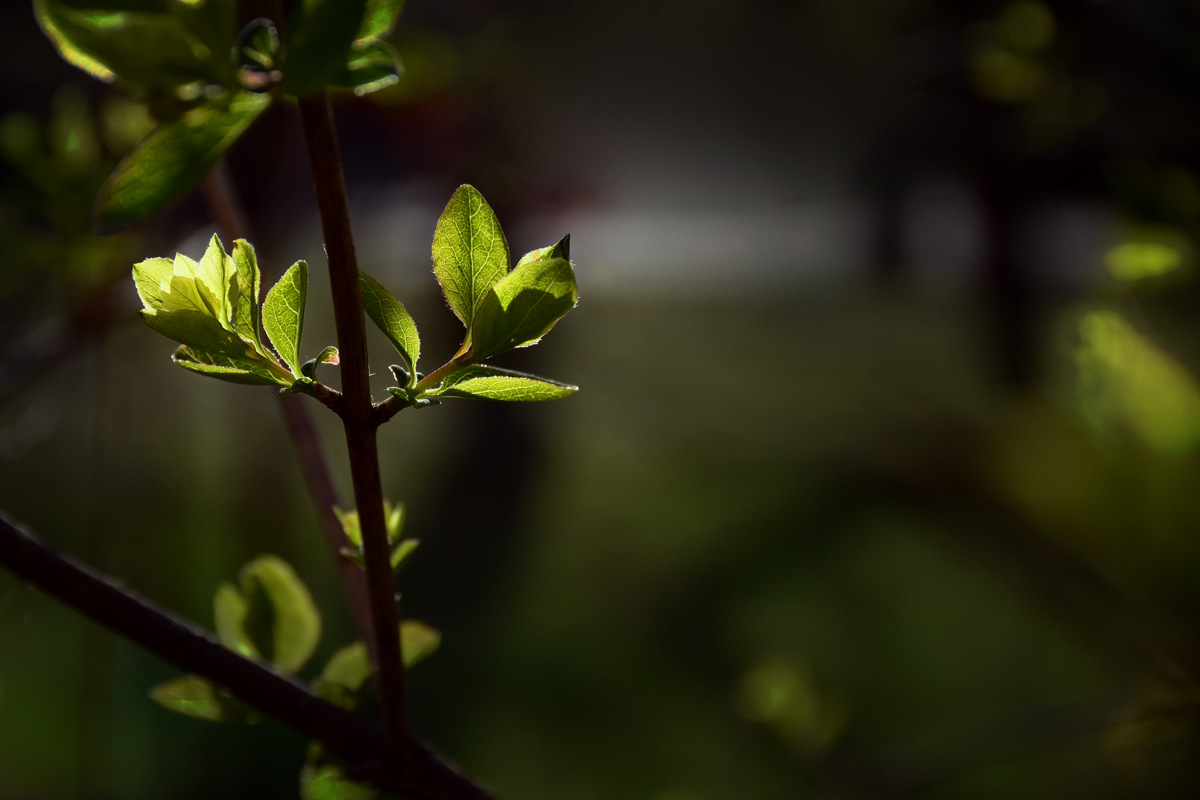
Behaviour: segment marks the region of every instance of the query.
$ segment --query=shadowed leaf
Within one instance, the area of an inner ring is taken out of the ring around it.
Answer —
[[[410,373],[414,371],[419,357],[421,344],[417,328],[412,318],[398,299],[367,274],[360,271],[360,282],[364,308],[367,314],[377,327],[388,337],[403,359]]]
[[[246,564],[241,571],[242,590],[248,599],[261,588],[269,600],[274,614],[272,627],[273,645],[270,659],[273,665],[283,673],[293,673],[306,663],[318,643],[321,627],[320,616],[306,587],[288,564],[276,556],[263,555]]]
[[[362,25],[366,8],[366,0],[306,0],[297,4],[286,28],[287,38],[284,88],[290,94],[300,96],[319,89],[345,66],[348,55]]]
[[[507,350],[536,344],[579,300],[571,261],[561,257],[528,262],[509,273],[491,289],[482,303],[471,326],[471,355],[474,360],[482,360]]]

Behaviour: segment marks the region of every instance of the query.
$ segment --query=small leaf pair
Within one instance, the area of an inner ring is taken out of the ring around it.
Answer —
[[[385,500],[384,507],[388,543],[394,545],[390,558],[393,571],[398,571],[416,549],[420,542],[415,539],[400,539],[405,514],[402,505],[393,506],[390,502]],[[346,512],[334,506],[334,512],[342,524],[349,546],[341,548],[341,554],[350,560],[360,568],[365,570],[365,566],[360,519],[357,511]]]
[[[421,345],[415,323],[400,301],[366,273],[360,275],[364,310],[391,342],[403,360],[403,367],[391,368],[400,385],[388,388],[393,395],[411,404],[424,404],[441,397],[468,397],[512,401],[533,401],[557,399],[574,393],[578,387],[478,363],[508,350],[534,345],[579,301],[567,236],[557,244],[527,253],[510,272],[508,243],[493,211],[476,188],[464,185],[455,192],[438,221],[432,248],[434,269],[449,305],[468,330],[454,359],[427,378],[416,371]]]
[[[317,363],[337,363],[337,350],[328,347],[312,364],[301,364],[299,353],[307,291],[307,264],[302,260],[293,265],[268,293],[260,309],[259,300],[261,277],[253,247],[243,239],[235,241],[233,255],[227,254],[215,233],[199,263],[179,253],[172,259],[156,258],[137,263],[133,269],[134,282],[144,306],[142,317],[151,328],[182,345],[173,356],[174,362],[191,371],[234,383],[277,386],[298,391],[308,384]],[[276,352],[264,346],[259,331],[260,322]]]
[[[291,675],[309,660],[320,638],[321,620],[308,589],[286,562],[276,556],[263,555],[246,564],[241,571],[240,588],[226,582],[218,588],[213,601],[215,626],[219,639],[224,645],[246,657],[266,660],[279,672]],[[167,709],[188,716],[211,721],[256,723],[261,720],[257,712],[205,678],[187,675],[157,685],[151,689],[150,697]]]

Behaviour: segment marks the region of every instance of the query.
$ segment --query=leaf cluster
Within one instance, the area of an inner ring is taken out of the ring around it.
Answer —
[[[237,0],[98,0],[33,0],[34,13],[41,28],[65,60],[103,82],[113,82],[142,97],[162,124],[119,164],[97,198],[94,215],[95,226],[106,231],[125,227],[181,197],[214,166],[221,156],[279,96],[300,96],[326,87],[345,88],[362,95],[396,84],[403,70],[395,50],[385,41],[403,10],[404,0],[304,0],[296,3],[287,20],[254,19],[238,30]]]

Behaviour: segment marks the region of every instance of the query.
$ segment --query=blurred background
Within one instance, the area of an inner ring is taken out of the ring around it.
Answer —
[[[541,344],[502,363],[582,386],[577,396],[550,405],[451,403],[401,416],[381,433],[385,488],[423,544],[401,577],[405,613],[442,630],[443,648],[411,675],[418,724],[450,757],[509,800],[771,800],[786,798],[1192,798],[1200,788],[1200,330],[1196,251],[1200,235],[1200,5],[1192,0],[804,0],[642,0],[635,2],[412,0],[392,40],[408,69],[401,83],[368,97],[338,96],[335,105],[362,267],[403,298],[421,326],[428,362],[451,356],[462,335],[429,270],[433,224],[456,185],[470,181],[493,203],[516,255],[571,234],[582,302]],[[207,628],[214,588],[262,551],[290,560],[319,601],[326,630],[314,667],[355,636],[339,581],[272,392],[200,379],[170,365],[171,345],[138,322],[129,266],[145,256],[200,253],[216,225],[199,191],[138,229],[103,238],[88,233],[91,202],[113,166],[155,123],[145,106],[61,62],[23,2],[0,6],[0,506],[47,539]],[[148,687],[179,672],[0,571],[0,798],[293,798],[306,742],[281,726],[212,725],[166,713],[147,698]],[[223,167],[245,208],[264,270],[274,276],[298,257],[323,265],[317,215],[294,106],[279,102],[239,143]],[[335,341],[324,269],[315,269],[304,355]],[[337,419],[310,404],[345,496],[350,487]]]

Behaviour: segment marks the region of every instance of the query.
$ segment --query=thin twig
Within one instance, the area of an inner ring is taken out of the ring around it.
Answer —
[[[300,99],[299,109],[309,161],[317,196],[329,268],[339,353],[343,400],[342,420],[347,443],[356,504],[360,520],[373,625],[378,648],[378,682],[388,756],[403,761],[410,755],[412,737],[409,725],[399,634],[399,616],[384,515],[383,497],[369,379],[364,316],[345,185],[328,96],[323,89]]]
[[[349,544],[341,523],[333,510],[341,503],[316,431],[308,411],[299,398],[288,395],[280,397],[280,404],[287,428],[297,452],[302,472],[310,494],[316,504],[322,527],[340,569],[354,620],[360,636],[370,644],[374,643],[370,621],[370,608],[365,578],[361,570],[340,553]],[[223,159],[201,184],[202,193],[218,227],[229,243],[238,238],[250,239],[250,228],[226,164]],[[319,399],[332,409],[333,400]]]

